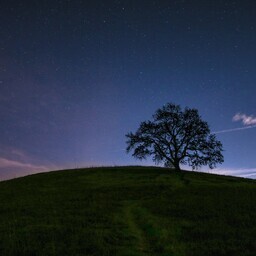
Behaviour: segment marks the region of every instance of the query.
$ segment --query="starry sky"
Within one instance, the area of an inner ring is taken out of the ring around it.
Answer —
[[[130,131],[134,132],[142,121],[150,119],[155,110],[169,102],[198,109],[200,114],[223,144],[225,162],[210,172],[256,178],[256,100],[256,2],[252,0],[211,0],[207,1],[193,0],[162,1],[140,0],[121,1],[117,0],[89,0],[13,1],[1,1],[0,8],[0,159],[0,180],[50,170],[91,166],[128,165],[153,165],[152,160],[139,162],[125,152],[126,144],[125,134]],[[202,171],[210,171],[206,167]]]

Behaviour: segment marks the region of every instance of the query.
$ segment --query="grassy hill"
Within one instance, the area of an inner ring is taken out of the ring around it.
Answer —
[[[156,255],[169,256],[174,255],[203,256],[233,255],[256,256],[256,182],[252,180],[199,173],[187,172],[180,173],[162,168],[144,167],[116,167],[114,168],[99,168],[70,170],[33,175],[8,181],[0,182],[0,254],[5,256],[12,255],[26,256],[35,255],[72,255],[76,256],[81,255],[122,255],[131,256]]]

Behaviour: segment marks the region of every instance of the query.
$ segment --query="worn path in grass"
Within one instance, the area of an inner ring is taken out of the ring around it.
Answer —
[[[138,201],[127,201],[123,203],[123,220],[126,224],[127,228],[127,233],[129,233],[132,239],[131,244],[131,248],[134,248],[127,255],[131,256],[158,255],[167,256],[174,255],[178,255],[180,256],[185,255],[183,248],[179,244],[179,242],[176,237],[176,231],[177,223],[168,224],[169,228],[173,226],[173,230],[167,230],[163,223],[159,220],[157,216],[152,215],[145,207],[141,206]],[[175,248],[176,254],[173,253],[173,248]]]
[[[149,241],[147,241],[147,239],[143,230],[140,226],[135,215],[136,207],[136,203],[131,202],[128,202],[124,203],[124,209],[125,219],[127,222],[128,228],[133,236],[134,236],[135,244],[136,251],[140,254],[137,254],[143,256],[145,255],[149,255],[150,249],[149,245]]]

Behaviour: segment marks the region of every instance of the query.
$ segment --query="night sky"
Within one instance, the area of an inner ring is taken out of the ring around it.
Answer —
[[[50,170],[91,166],[133,165],[153,165],[151,160],[141,162],[126,154],[125,134],[138,128],[141,121],[150,119],[155,110],[169,102],[198,109],[203,119],[208,122],[212,132],[217,132],[217,138],[223,142],[225,162],[212,172],[252,177],[256,177],[256,37],[256,1],[245,0],[235,1],[202,0],[152,1],[148,0],[106,1],[67,1],[1,1],[0,8],[0,163],[0,180],[33,173]]]

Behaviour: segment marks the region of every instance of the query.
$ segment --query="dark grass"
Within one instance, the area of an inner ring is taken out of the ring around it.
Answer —
[[[143,167],[114,167],[112,168],[96,168],[64,171],[33,175],[0,183],[0,255],[30,256],[35,255],[125,255],[129,256],[150,255],[160,255],[164,256],[179,255],[197,256],[204,255],[233,255],[256,256],[256,182],[252,180],[198,173],[171,171],[163,168]]]

